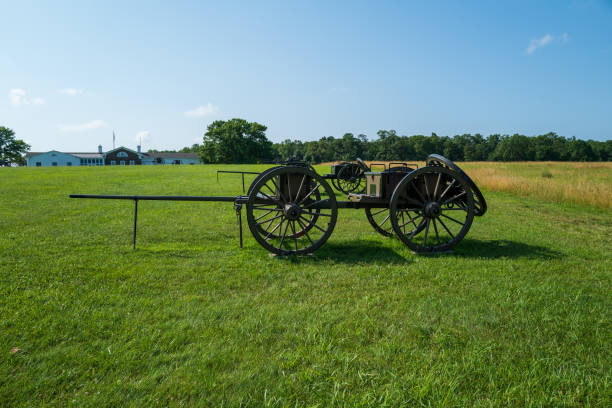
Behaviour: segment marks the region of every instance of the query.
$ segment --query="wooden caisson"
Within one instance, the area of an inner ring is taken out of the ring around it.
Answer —
[[[413,251],[419,253],[437,253],[450,251],[463,239],[471,227],[474,216],[483,216],[487,209],[486,201],[474,182],[453,162],[439,155],[430,155],[425,167],[418,168],[407,163],[393,163],[380,172],[363,171],[363,187],[359,193],[349,192],[345,201],[338,201],[336,195],[324,176],[319,175],[308,163],[292,161],[271,168],[257,175],[249,187],[247,194],[233,197],[203,196],[148,196],[70,195],[73,198],[114,199],[131,199],[135,202],[134,235],[134,248],[136,240],[137,203],[141,200],[193,201],[234,202],[240,230],[240,241],[242,247],[242,208],[246,208],[248,227],[255,240],[268,251],[278,255],[295,255],[311,253],[322,246],[331,236],[337,221],[339,209],[364,209],[368,220],[375,230],[385,236],[396,236]]]

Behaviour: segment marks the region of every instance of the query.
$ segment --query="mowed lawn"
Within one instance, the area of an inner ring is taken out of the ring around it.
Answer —
[[[245,222],[245,248],[239,249],[236,215],[231,203],[140,202],[137,250],[131,249],[133,205],[130,201],[70,200],[69,193],[220,195],[241,194],[240,176],[222,175],[220,184],[215,181],[215,169],[262,170],[265,166],[220,166],[207,165],[76,168],[0,168],[0,406],[274,406],[367,406],[371,407],[456,406],[612,406],[612,215],[609,208],[568,204],[484,190],[490,208],[485,217],[477,218],[467,236],[450,256],[416,256],[396,240],[382,237],[370,227],[362,210],[341,210],[336,228],[327,244],[310,257],[271,258],[251,237]]]

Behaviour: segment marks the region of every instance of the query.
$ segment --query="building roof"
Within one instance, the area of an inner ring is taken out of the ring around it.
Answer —
[[[51,152],[55,152],[70,155],[75,156],[79,158],[103,158],[103,154],[102,153],[92,152],[61,152],[54,150],[50,150],[52,151],[42,152],[30,152],[26,153],[25,158],[29,158],[37,155],[44,154]]]
[[[102,153],[89,153],[83,152],[85,153],[67,153],[82,158],[103,158],[104,154]]]
[[[135,154],[143,154],[138,152],[123,146],[119,146],[119,147],[112,149],[104,153],[107,154],[120,150],[126,150],[131,152]]]
[[[199,159],[199,155],[196,153],[177,153],[173,152],[145,153],[139,153],[128,148],[122,147],[117,148],[103,153],[95,152],[60,152],[56,150],[53,150],[45,152],[29,152],[25,154],[26,159],[38,155],[53,152],[61,153],[75,156],[79,158],[91,159],[92,158],[104,158],[104,155],[120,149],[124,149],[132,152],[136,154],[141,154],[145,158],[156,158],[179,159]]]

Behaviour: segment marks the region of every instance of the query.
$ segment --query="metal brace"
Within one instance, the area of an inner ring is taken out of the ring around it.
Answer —
[[[240,203],[234,202],[234,207],[236,211],[237,219],[239,230],[240,249],[241,248],[243,248],[243,240],[242,225],[241,216],[242,204]]]

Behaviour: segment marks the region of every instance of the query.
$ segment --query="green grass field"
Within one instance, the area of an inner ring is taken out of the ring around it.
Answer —
[[[453,255],[427,257],[415,255],[397,241],[375,234],[361,210],[341,210],[333,236],[315,255],[296,258],[273,258],[251,238],[245,221],[245,247],[239,250],[235,211],[230,203],[140,202],[138,248],[131,250],[132,202],[68,199],[70,193],[221,195],[241,194],[240,177],[226,174],[218,184],[213,173],[218,168],[264,169],[256,166],[137,166],[86,168],[0,168],[0,406],[246,406],[297,407],[530,406],[612,406],[612,214],[609,209],[553,202],[484,190],[490,211],[476,221]]]

